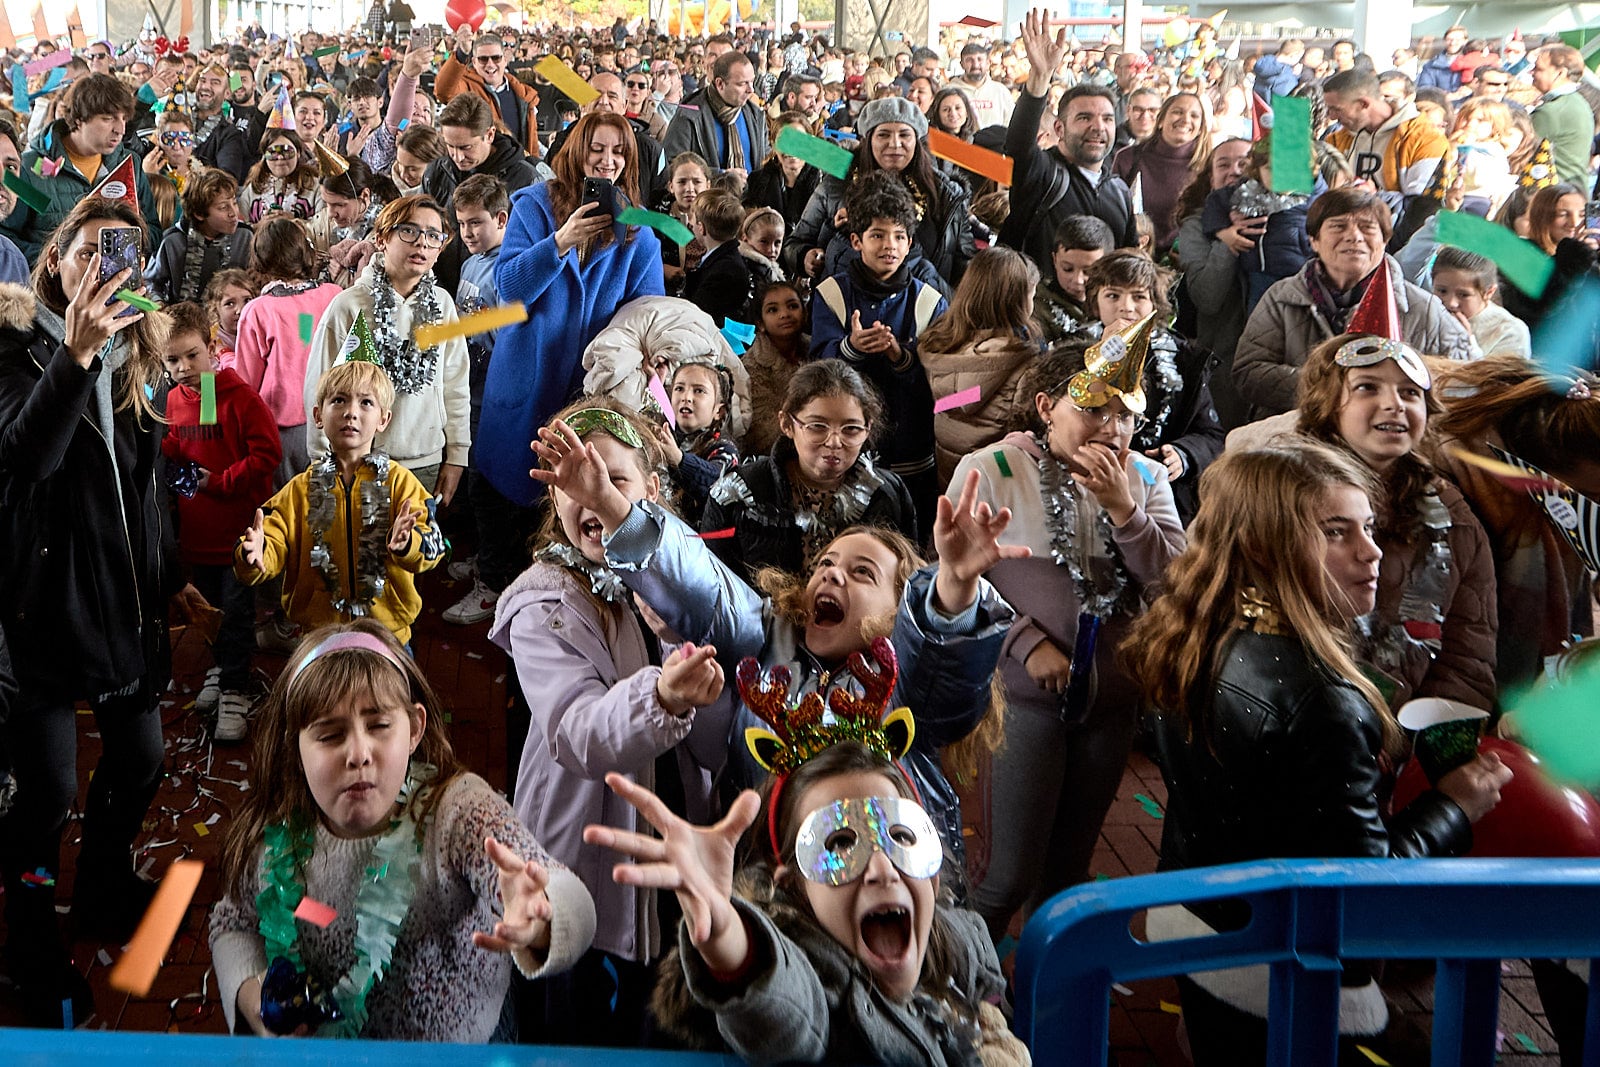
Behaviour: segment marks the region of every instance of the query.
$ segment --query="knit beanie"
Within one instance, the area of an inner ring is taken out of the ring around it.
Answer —
[[[883,97],[869,102],[862,107],[855,122],[856,129],[863,140],[868,139],[875,127],[887,122],[901,123],[912,127],[919,139],[926,138],[929,128],[927,118],[911,101],[902,97]]]

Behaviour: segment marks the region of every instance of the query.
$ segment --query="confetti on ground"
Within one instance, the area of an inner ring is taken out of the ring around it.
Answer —
[[[505,674],[498,674],[494,679],[494,684],[499,685],[503,684],[505,680]]]
[[[125,952],[110,973],[109,982],[112,988],[141,997],[147,995],[181,923],[200,880],[205,865],[197,860],[177,860],[169,868]]]
[[[27,884],[40,887],[50,887],[56,885],[56,880],[47,869],[41,866],[32,872],[25,872],[20,875],[21,880]]]
[[[1112,880],[1110,877],[1102,872],[1098,872],[1093,875],[1093,880],[1097,882],[1104,882]]]
[[[981,398],[981,386],[973,386],[967,389],[945,396],[935,401],[933,411],[937,414],[978,402]]]
[[[221,820],[221,813],[214,813],[204,822],[207,827],[213,826]]]
[[[479,653],[469,651],[465,654],[468,659],[480,660],[484,657]]]
[[[1181,1015],[1181,1006],[1162,999],[1159,1003],[1160,1010],[1166,1013],[1177,1015]]]
[[[1125,985],[1118,983],[1114,983],[1112,987],[1115,992],[1125,996],[1133,996],[1133,990]]]
[[[101,965],[109,967],[113,964],[113,960],[109,953],[105,948],[100,948],[97,953],[97,958]]]
[[[1145,814],[1156,819],[1164,819],[1164,810],[1157,802],[1144,794],[1140,793],[1134,795],[1134,799],[1139,803]]]
[[[337,913],[333,908],[308,896],[303,896],[299,904],[295,909],[294,916],[321,928],[325,928],[335,920]]]
[[[71,913],[71,905],[56,904],[55,907],[55,911],[60,915],[66,915]]]
[[[204,823],[196,822],[193,827],[197,835],[202,837],[209,836],[210,831]]]
[[[1357,1044],[1356,1048],[1359,1052],[1374,1064],[1380,1067],[1391,1067],[1390,1063],[1383,1057],[1371,1049],[1363,1045]]]
[[[1522,1048],[1525,1052],[1536,1055],[1542,1055],[1544,1050],[1526,1034],[1519,1032],[1514,1032],[1511,1036]]]

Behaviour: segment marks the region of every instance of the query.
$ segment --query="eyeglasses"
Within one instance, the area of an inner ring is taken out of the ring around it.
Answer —
[[[503,62],[504,58],[503,52],[502,54],[479,55],[474,57],[476,62],[499,64]]]
[[[426,247],[436,249],[442,248],[449,239],[449,234],[435,229],[424,230],[414,224],[404,223],[395,226],[392,232],[407,244],[416,245],[420,242]]]
[[[826,444],[836,437],[846,446],[857,446],[864,442],[868,433],[868,427],[860,424],[848,424],[837,426],[821,421],[798,423],[799,431],[810,444]]]
[[[291,157],[297,154],[297,150],[293,145],[287,144],[276,144],[267,148],[264,153],[265,157],[271,159],[279,159]]]
[[[639,90],[649,88],[649,82],[642,80],[629,80],[625,83],[627,88]]]
[[[182,131],[168,131],[160,134],[160,143],[164,146],[177,146],[190,147],[194,144],[193,136],[190,132]]]
[[[1109,410],[1109,405],[1099,408],[1086,408],[1073,404],[1072,409],[1087,422],[1098,427],[1104,427],[1114,420],[1118,429],[1135,435],[1148,424],[1148,419],[1142,415],[1124,410],[1115,413]]]

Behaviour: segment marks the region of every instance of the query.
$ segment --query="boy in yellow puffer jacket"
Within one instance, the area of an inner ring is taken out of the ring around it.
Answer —
[[[390,420],[395,393],[387,374],[375,363],[356,361],[337,364],[320,378],[313,418],[330,443],[330,449],[284,487],[261,509],[235,549],[235,573],[243,583],[255,585],[284,573],[283,603],[289,618],[307,632],[323,625],[369,615],[389,628],[405,644],[422,605],[413,576],[436,565],[447,546],[434,521],[433,503],[419,479],[371,445]]]

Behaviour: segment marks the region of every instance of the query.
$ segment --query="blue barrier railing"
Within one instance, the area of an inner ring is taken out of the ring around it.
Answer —
[[[1600,958],[1600,861],[1536,860],[1358,860],[1354,861],[1275,861],[1165,873],[1081,885],[1052,899],[1031,918],[1020,941],[1015,974],[1017,1033],[1035,1052],[1035,1061],[1083,1067],[1106,1064],[1111,984],[1118,982],[1263,963],[1271,965],[1268,1056],[1274,1066],[1319,1067],[1336,1063],[1340,959],[1437,959],[1431,1059],[1435,1067],[1489,1067],[1495,1060],[1501,958]],[[1155,943],[1134,939],[1128,924],[1139,913],[1155,906],[1240,898],[1252,908],[1246,928],[1212,936]],[[1600,1067],[1600,981],[1590,983],[1584,1064]]]

